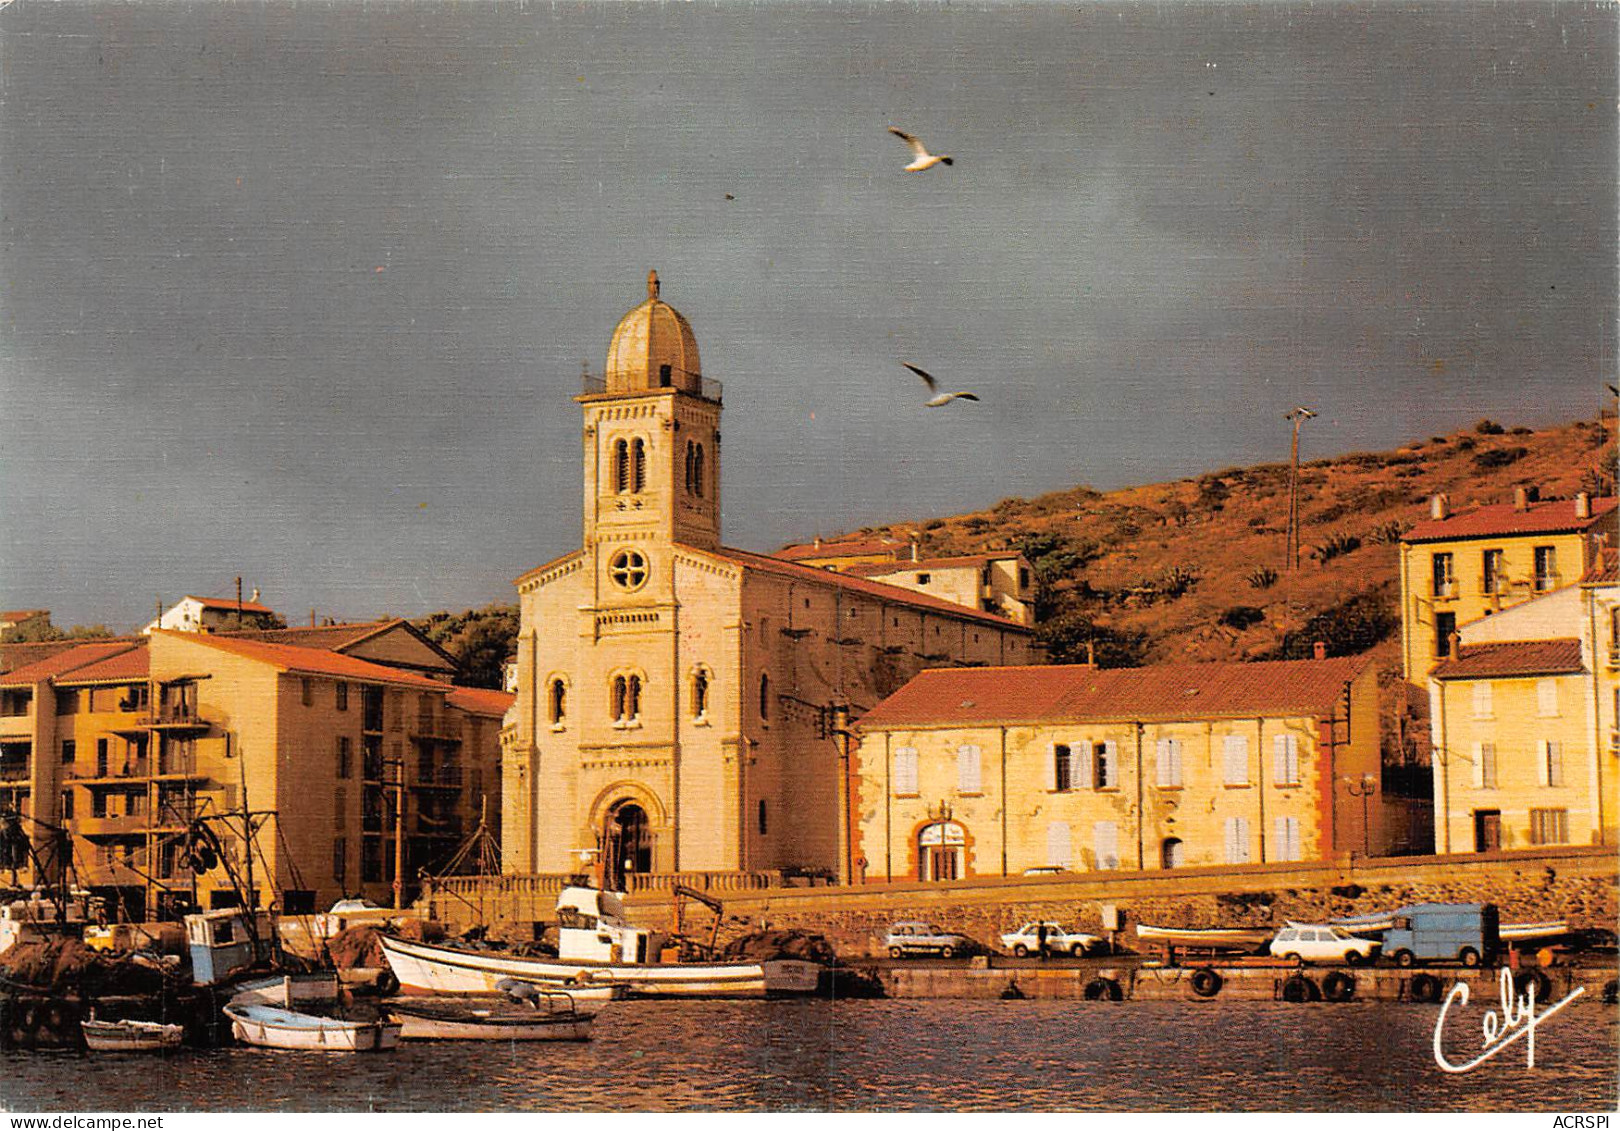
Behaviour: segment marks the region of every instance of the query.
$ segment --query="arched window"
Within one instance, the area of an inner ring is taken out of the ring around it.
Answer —
[[[761,721],[769,721],[770,715],[770,682],[768,674],[762,674],[760,679],[758,708]]]
[[[613,679],[611,687],[611,712],[615,720],[622,722],[626,717],[625,711],[627,695],[627,682],[625,676],[618,676]]]
[[[699,668],[692,674],[691,691],[691,714],[694,719],[703,719],[707,713],[710,685],[710,676],[706,669]]]
[[[555,725],[563,723],[566,717],[566,683],[560,678],[554,678],[549,685],[548,700],[548,711],[550,722]]]
[[[630,481],[629,448],[628,443],[622,439],[615,442],[614,446],[613,469],[613,485],[615,493],[624,493],[628,490]]]
[[[633,493],[640,493],[645,489],[646,475],[646,446],[644,440],[637,438],[632,445],[632,482],[631,489]]]
[[[684,482],[687,493],[694,493],[693,473],[694,469],[694,445],[692,441],[687,441],[685,448],[685,471]]]
[[[693,493],[702,498],[705,492],[704,451],[702,444],[695,444],[693,458]]]
[[[615,724],[626,725],[639,721],[639,706],[642,688],[642,680],[637,674],[615,676],[611,686],[611,706]]]

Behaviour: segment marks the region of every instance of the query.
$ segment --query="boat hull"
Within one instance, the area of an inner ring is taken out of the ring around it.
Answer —
[[[589,1039],[593,1015],[585,1012],[532,1010],[519,1006],[479,1008],[449,1004],[430,1005],[394,1002],[386,1004],[385,1009],[391,1020],[400,1024],[402,1039],[526,1041],[581,1041]]]
[[[272,1049],[341,1052],[385,1051],[397,1047],[401,1033],[401,1025],[391,1022],[355,1022],[298,1013],[265,1005],[227,1005],[223,1011],[231,1021],[236,1039],[250,1045]]]
[[[816,991],[822,967],[814,963],[790,959],[729,963],[689,964],[611,964],[549,958],[525,958],[489,952],[466,951],[383,937],[384,952],[404,992],[461,994],[494,992],[497,982],[510,978],[587,994],[597,991],[619,991],[630,996],[658,997],[753,998],[810,994]]]
[[[86,1046],[91,1051],[99,1052],[110,1051],[133,1052],[159,1051],[180,1046],[184,1036],[184,1026],[142,1022],[112,1022],[82,1021],[81,1028]]]

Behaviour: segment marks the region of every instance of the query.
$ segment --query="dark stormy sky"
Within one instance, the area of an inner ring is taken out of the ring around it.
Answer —
[[[726,540],[752,549],[877,521],[955,512],[1082,482],[1106,488],[1286,456],[1288,407],[1313,405],[1307,455],[1391,445],[1489,416],[1517,423],[1557,423],[1594,412],[1615,356],[1617,15],[1594,4],[1106,5],[95,3],[16,0],[0,16],[0,607],[50,606],[58,623],[138,624],[159,596],[227,592],[236,573],[290,618],[410,614],[510,597],[512,576],[578,544],[580,503],[578,379],[582,362],[600,371],[610,330],[658,268],[665,297],[693,321],[707,375],[725,382]],[[893,123],[957,158],[955,167],[908,175]],[[929,411],[904,359],[984,400]]]

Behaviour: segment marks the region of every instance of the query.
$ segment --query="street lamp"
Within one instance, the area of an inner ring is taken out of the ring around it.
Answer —
[[[1377,790],[1378,782],[1374,775],[1367,773],[1358,779],[1346,776],[1341,779],[1348,793],[1352,796],[1361,798],[1363,803],[1363,857],[1370,857],[1369,824],[1369,798]]]

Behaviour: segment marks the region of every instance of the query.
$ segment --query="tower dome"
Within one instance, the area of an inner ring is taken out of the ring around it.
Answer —
[[[648,299],[625,314],[612,334],[606,360],[606,392],[611,393],[632,393],[663,388],[673,388],[702,396],[701,368],[695,337],[688,321],[673,308],[659,299],[659,281],[655,270],[648,275]]]

